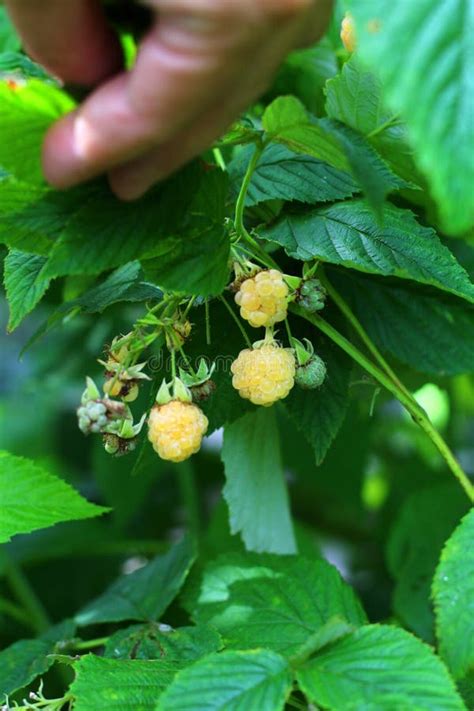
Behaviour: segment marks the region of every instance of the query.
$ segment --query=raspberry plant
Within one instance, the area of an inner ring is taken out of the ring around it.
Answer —
[[[473,408],[474,393],[473,230],[474,141],[470,44],[474,29],[469,0],[430,1],[345,0],[337,6],[331,26],[319,45],[291,54],[266,94],[206,153],[135,203],[119,203],[102,179],[60,194],[46,186],[40,168],[41,141],[51,122],[74,107],[74,97],[24,54],[0,5],[0,238],[9,315],[1,409],[0,496],[0,701],[3,709],[162,711],[320,709],[335,711],[441,711],[474,708]],[[134,20],[122,3],[115,17],[130,50]],[[21,368],[10,356],[24,354]]]

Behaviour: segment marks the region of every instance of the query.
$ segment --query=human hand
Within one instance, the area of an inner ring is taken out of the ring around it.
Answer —
[[[111,189],[123,200],[137,199],[152,186],[208,147],[248,105],[267,88],[276,70],[288,52],[295,48],[315,41],[325,30],[332,7],[332,0],[145,0],[155,15],[154,23],[141,43],[134,69],[128,73],[121,70],[121,54],[118,40],[107,23],[99,0],[6,0],[6,4],[27,49],[33,57],[66,82],[97,87],[75,111],[60,120],[49,130],[44,144],[43,165],[46,178],[55,187],[65,189],[103,173],[108,173]]]

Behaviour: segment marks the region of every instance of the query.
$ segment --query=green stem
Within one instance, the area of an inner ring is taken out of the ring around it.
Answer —
[[[9,557],[5,564],[5,576],[13,593],[27,614],[32,627],[39,635],[47,630],[51,624],[46,611],[20,567]],[[3,554],[6,559],[7,557],[5,550]]]
[[[194,475],[194,467],[190,461],[184,461],[177,466],[179,484],[183,503],[185,509],[188,527],[194,538],[197,540],[200,530],[200,509],[199,498]]]
[[[257,241],[250,234],[245,227],[244,220],[245,202],[249,186],[254,172],[260,158],[265,148],[265,143],[261,142],[255,145],[255,150],[249,163],[240,189],[236,204],[234,224],[235,230],[238,236],[248,243],[251,247],[253,252],[265,266],[272,268],[278,268],[278,266],[270,256],[262,248]]]
[[[187,318],[188,314],[195,302],[197,297],[195,296],[191,297],[191,298],[186,306],[186,307],[183,314],[183,320]]]
[[[211,333],[210,310],[209,299],[206,299],[205,304],[205,320],[206,342],[206,346],[210,346],[212,342]]]
[[[371,353],[395,384],[410,398],[416,403],[414,399],[380,352],[350,308],[348,304],[332,285],[322,270],[319,275],[320,280],[331,298],[350,323],[363,342]]]
[[[105,636],[105,637],[89,640],[85,640],[77,642],[72,645],[75,651],[82,651],[92,649],[103,646],[105,646],[110,638],[110,636]]]
[[[170,352],[171,358],[171,377],[173,384],[176,378],[176,351],[173,347]]]
[[[213,156],[216,163],[222,170],[226,171],[226,165],[221,151],[219,147],[214,147],[212,151],[213,152]]]
[[[248,190],[253,174],[264,149],[264,143],[260,143],[255,145],[255,150],[249,163],[240,189],[236,204],[234,224],[237,234],[254,245],[255,241],[246,230],[243,217],[245,208],[245,201]]]
[[[399,117],[395,115],[374,129],[368,134],[367,134],[366,138],[370,139],[392,126],[402,123]]]
[[[179,352],[187,368],[192,375],[195,375],[194,369],[193,369],[190,361],[184,351],[182,346],[179,346]]]
[[[287,704],[293,708],[298,710],[299,711],[307,711],[308,707],[306,704],[304,704],[295,698],[290,696],[287,701]]]
[[[0,614],[4,614],[26,626],[30,626],[31,622],[29,617],[25,610],[19,606],[4,598],[0,598]]]
[[[219,298],[225,306],[234,321],[239,329],[243,337],[248,348],[252,348],[251,342],[246,332],[234,311],[228,303],[223,294]]]
[[[469,480],[456,458],[444,440],[434,427],[423,409],[383,372],[349,341],[332,326],[318,315],[308,313],[299,306],[294,305],[290,308],[294,313],[307,320],[322,331],[375,379],[398,399],[414,420],[423,430],[432,442],[446,462],[451,471],[458,481],[472,503],[474,503],[474,486]]]

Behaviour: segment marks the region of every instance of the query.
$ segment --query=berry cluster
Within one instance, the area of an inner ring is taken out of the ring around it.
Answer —
[[[106,360],[100,362],[105,368],[104,396],[89,377],[78,411],[79,427],[86,434],[101,433],[106,452],[117,456],[133,450],[144,422],[148,422],[148,438],[155,451],[162,459],[173,462],[182,462],[198,451],[210,423],[198,405],[212,395],[216,385],[211,379],[215,366],[202,359],[195,372],[182,349],[192,331],[188,315],[195,299],[184,299],[178,295],[165,295],[163,301],[154,306],[129,334],[115,338],[106,351]],[[294,301],[305,310],[315,312],[324,307],[326,292],[320,281],[314,277],[315,268],[303,272],[303,278],[286,275],[276,269],[257,270],[249,261],[235,266],[239,286],[235,299],[240,306],[240,315],[254,327],[265,327],[265,338],[240,352],[231,366],[233,386],[241,396],[256,405],[267,407],[286,397],[296,383],[304,388],[318,388],[326,377],[326,366],[308,341],[304,345],[289,334],[290,348],[283,347],[274,339],[273,328],[275,324],[286,319],[289,301]],[[159,337],[171,355],[171,382],[163,381],[151,411],[144,414],[136,425],[128,403],[137,399],[140,383],[151,379],[144,372],[146,362],[137,362],[145,350]],[[177,367],[176,354],[184,356],[186,368]]]
[[[238,291],[235,296],[235,301],[240,307],[240,313],[243,319],[249,322],[251,326],[258,328],[263,326],[270,327],[286,318],[289,289],[283,278],[282,273],[274,269],[259,271],[255,276],[247,279],[241,283]]]
[[[231,369],[233,376],[233,385],[242,397],[257,405],[269,406],[288,395],[294,384],[295,370],[295,359],[292,350],[281,348],[274,342],[241,351],[237,359],[233,362]]]

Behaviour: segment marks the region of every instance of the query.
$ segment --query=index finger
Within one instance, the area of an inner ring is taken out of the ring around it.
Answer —
[[[142,42],[133,69],[104,83],[86,99],[76,112],[67,116],[52,127],[46,138],[44,154],[45,173],[50,182],[60,188],[66,188],[93,177],[129,160],[170,139],[224,95],[226,88],[237,82],[242,71],[242,56],[249,62],[260,46],[260,38],[268,29],[261,23],[248,24],[238,11],[234,22],[228,22],[217,13],[209,17],[196,11],[201,2],[196,2],[193,20],[179,12],[161,13]],[[213,31],[217,23],[219,31]]]

